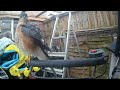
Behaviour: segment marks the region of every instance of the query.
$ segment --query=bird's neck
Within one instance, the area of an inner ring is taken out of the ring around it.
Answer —
[[[19,25],[23,25],[27,23],[28,22],[30,21],[28,19],[24,19],[22,18],[20,19],[19,19],[18,23],[19,21]]]

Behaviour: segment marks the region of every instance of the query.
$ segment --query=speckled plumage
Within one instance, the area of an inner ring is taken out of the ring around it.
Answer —
[[[16,30],[15,37],[15,42],[17,46],[18,46],[20,50],[24,52],[25,55],[31,55],[31,54],[36,57],[40,60],[47,60],[49,57],[47,53],[47,51],[48,51],[50,50],[42,35],[42,33],[39,26],[37,24],[33,23],[30,22],[27,17],[25,17],[27,15],[23,14],[22,12],[22,15],[26,15],[24,16],[22,17],[21,15],[21,19],[20,17]]]

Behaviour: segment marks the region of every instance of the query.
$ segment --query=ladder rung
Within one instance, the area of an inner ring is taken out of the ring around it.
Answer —
[[[63,69],[59,69],[53,68],[56,73],[57,74],[62,75],[63,73]],[[45,72],[46,71],[50,73],[53,73],[51,69],[52,68],[45,68]]]
[[[57,37],[53,37],[53,39],[66,39],[66,37],[64,36],[61,36]]]
[[[65,52],[48,52],[48,55],[51,56],[64,57],[65,57]]]

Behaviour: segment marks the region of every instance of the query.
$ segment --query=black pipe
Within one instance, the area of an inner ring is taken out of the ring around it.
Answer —
[[[90,66],[101,65],[107,62],[108,60],[108,55],[104,55],[104,56],[96,58],[82,58],[78,60],[31,60],[28,64],[28,66],[45,67],[83,67]]]

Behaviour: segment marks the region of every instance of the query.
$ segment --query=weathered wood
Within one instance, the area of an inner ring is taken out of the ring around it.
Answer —
[[[43,21],[47,19],[48,18],[42,17],[37,18],[31,17],[29,17],[28,16],[29,20],[38,21]],[[19,16],[6,15],[0,15],[0,18],[7,18],[5,17],[9,18],[12,18],[19,19]]]
[[[114,33],[116,33],[117,27],[118,26],[117,21],[117,15],[116,11],[79,11],[77,12],[72,14],[72,18],[73,17],[71,21],[73,24],[73,30],[75,30],[78,40],[79,45],[81,50],[85,52],[88,52],[88,50],[93,49],[100,48],[104,47],[104,43],[105,44],[109,45],[111,43],[112,39],[113,38],[108,38],[111,37],[111,30]],[[71,35],[70,39],[69,50],[70,48],[68,55],[69,53],[70,59],[79,58],[79,53],[78,55],[76,44],[75,46],[75,41],[73,37],[73,35]],[[87,74],[84,73],[88,73],[88,77],[90,75],[91,77],[91,68],[83,69],[84,68],[80,69],[75,68],[71,70],[70,71],[71,76],[76,77],[80,77]],[[65,17],[60,18],[59,27],[60,30],[65,29],[63,30],[67,30],[67,20],[68,16],[63,16]],[[47,31],[49,31],[47,35],[48,35],[47,37],[51,36],[50,35],[51,30],[53,30],[53,28],[54,24],[52,20],[51,22],[45,24]],[[82,57],[88,57],[88,54],[83,52]],[[87,42],[86,36],[87,38],[86,33],[89,35],[88,38],[89,39]],[[56,45],[59,45],[57,41],[55,41]],[[81,73],[78,72],[82,71],[81,72]],[[88,45],[90,46],[87,46]]]
[[[108,27],[112,26],[117,25],[117,15],[116,11],[79,11],[77,12],[72,14],[73,19],[72,22],[74,22],[74,28],[72,29],[91,29],[104,27]],[[66,28],[67,30],[66,26],[67,28],[67,20],[68,16],[65,16],[59,19],[62,21],[58,24],[60,24],[59,26],[61,27],[58,27],[62,29],[63,26],[65,30]],[[55,24],[51,24],[50,27],[51,27]],[[50,23],[53,21],[49,22]]]
[[[97,25],[98,21],[97,23],[96,15],[97,11],[93,11],[93,15],[94,19],[93,18],[95,27],[96,28],[100,25]]]
[[[34,17],[38,17],[48,11],[43,11],[41,12],[37,15]]]

